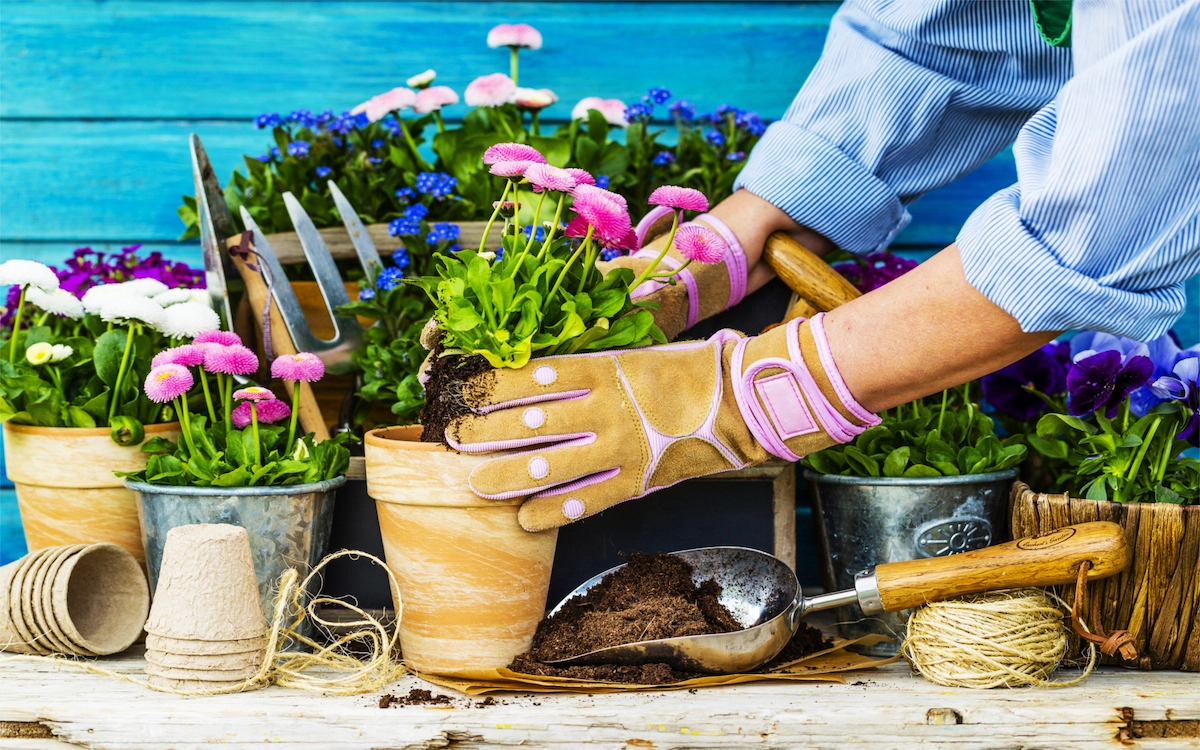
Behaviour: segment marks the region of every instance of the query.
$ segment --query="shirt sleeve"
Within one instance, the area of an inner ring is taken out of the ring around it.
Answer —
[[[957,240],[967,278],[983,294],[1016,318],[1024,330],[1096,329],[1147,341],[1162,335],[1185,310],[1184,281],[1200,272],[1200,74],[1200,0],[1190,0],[1166,14],[1150,3],[1076,2],[1072,28],[1076,73],[1052,102],[1029,121],[1014,144],[1018,183],[990,198],[969,217]]]
[[[822,56],[781,121],[771,124],[735,183],[781,208],[800,224],[817,231],[841,247],[860,254],[882,250],[911,219],[905,206],[920,196],[971,171],[1012,142],[1023,124],[1049,101],[1070,76],[1071,52],[1048,45],[1037,34],[1027,0],[976,2],[969,0],[849,0],[835,13]]]

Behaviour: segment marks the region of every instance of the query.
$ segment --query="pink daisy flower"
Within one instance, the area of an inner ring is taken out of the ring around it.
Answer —
[[[206,346],[204,369],[209,372],[225,374],[244,375],[256,372],[259,366],[257,355],[245,346],[237,345],[233,346]]]
[[[577,185],[595,185],[595,179],[590,173],[585,170],[578,168],[567,168],[566,170],[575,180]]]
[[[616,203],[628,211],[627,200],[619,194],[593,185],[585,184],[579,184],[572,192],[573,196],[578,197],[581,195],[593,195]]]
[[[587,221],[581,216],[576,215],[569,220],[563,231],[564,236],[571,237],[582,237],[586,236],[589,225]]]
[[[516,92],[516,85],[510,77],[502,73],[496,73],[475,78],[467,87],[464,93],[464,101],[468,106],[477,107],[497,107],[511,102]]]
[[[314,354],[306,352],[301,352],[293,355],[281,355],[274,360],[271,366],[271,374],[273,378],[291,381],[299,381],[311,383],[318,381],[322,378],[325,372],[324,363]]]
[[[661,205],[680,210],[686,210],[700,212],[708,211],[709,205],[707,198],[699,191],[692,188],[669,185],[665,185],[653,190],[648,199],[648,203],[652,205]]]
[[[557,95],[552,91],[548,89],[535,89],[522,87],[518,87],[516,90],[513,103],[522,108],[532,110],[539,110],[554,104],[557,100]]]
[[[578,102],[572,110],[571,116],[573,120],[587,120],[590,110],[598,110],[609,124],[621,127],[627,127],[628,123],[625,118],[626,105],[619,99],[603,99],[599,97],[586,97]]]
[[[292,409],[285,403],[277,399],[258,401],[254,407],[257,412],[257,418],[260,424],[273,424],[290,417]],[[231,420],[235,428],[243,429],[251,424],[252,420],[251,401],[242,401],[231,411]]]
[[[519,161],[504,161],[498,162],[492,165],[489,170],[492,174],[518,181],[524,177],[528,168],[536,165],[536,162],[521,160]]]
[[[413,106],[414,113],[426,114],[459,102],[459,95],[450,87],[438,85],[424,89],[417,94]]]
[[[572,209],[594,229],[593,235],[603,246],[617,246],[632,229],[631,220],[623,200],[618,201],[613,199],[614,194],[604,190],[590,186],[580,186],[575,189]]]
[[[546,159],[537,149],[525,144],[508,142],[496,144],[487,148],[483,156],[483,164],[492,165],[502,162],[511,161],[526,161],[535,163],[546,164]]]
[[[543,40],[541,34],[537,29],[527,24],[521,23],[517,24],[501,24],[492,28],[487,35],[487,45],[492,48],[505,47],[518,47],[536,50],[542,48]]]
[[[157,403],[166,403],[171,401],[190,390],[194,383],[194,378],[187,368],[178,364],[165,364],[151,370],[144,383],[144,390],[148,398]]]
[[[674,238],[674,244],[683,258],[706,264],[713,264],[722,261],[728,246],[714,231],[696,224],[686,224],[678,229]]]
[[[534,186],[536,191],[547,190],[562,192],[570,192],[576,185],[576,181],[569,171],[564,169],[545,164],[533,164],[525,171],[524,176]]]
[[[187,367],[202,365],[205,359],[205,347],[192,344],[188,344],[162,351],[152,359],[152,369],[165,364],[176,364]]]
[[[199,334],[193,340],[193,344],[215,343],[224,346],[233,346],[242,345],[242,341],[236,333],[229,331],[216,330]]]
[[[274,393],[265,387],[254,386],[249,387],[237,390],[233,393],[233,398],[242,401],[263,401],[275,398]]]
[[[410,89],[403,87],[398,87],[389,91],[371,98],[352,109],[351,114],[365,113],[371,122],[377,122],[390,112],[403,110],[412,107],[416,100],[417,94]]]

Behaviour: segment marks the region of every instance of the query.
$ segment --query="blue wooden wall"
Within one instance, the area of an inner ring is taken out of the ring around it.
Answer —
[[[78,245],[110,250],[134,242],[198,264],[197,246],[173,242],[182,230],[175,213],[181,195],[192,191],[186,138],[199,132],[223,181],[244,153],[261,154],[267,139],[249,123],[261,111],[346,109],[432,66],[440,81],[460,91],[476,75],[507,70],[507,53],[485,47],[486,30],[498,22],[527,21],[543,31],[545,48],[522,56],[522,84],[556,90],[562,102],[547,111],[546,120],[564,119],[575,101],[589,94],[633,100],[651,86],[664,86],[706,110],[725,101],[775,119],[783,112],[820,53],[835,3],[736,3],[249,2],[85,2],[0,0],[0,256],[59,261]],[[912,207],[914,221],[896,243],[903,249],[926,252],[949,244],[969,212],[990,193],[1016,178],[1007,152],[956,183],[923,198]],[[1179,328],[1190,341],[1200,337],[1200,281],[1192,280],[1188,315]],[[0,529],[10,528],[15,515],[9,503],[0,502]]]

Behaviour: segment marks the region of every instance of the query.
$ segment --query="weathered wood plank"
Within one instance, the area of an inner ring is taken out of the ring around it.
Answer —
[[[372,95],[402,84],[405,78],[433,66],[441,82],[460,91],[477,75],[508,70],[508,51],[489,49],[484,42],[489,28],[499,22],[529,21],[543,32],[545,47],[522,57],[521,82],[557,91],[561,102],[546,115],[565,118],[576,100],[593,94],[633,101],[650,86],[665,86],[705,108],[727,101],[775,118],[782,113],[820,54],[836,3],[779,4],[747,3],[661,4],[566,3],[306,2],[239,3],[135,2],[79,3],[41,0],[33,3],[4,2],[5,38],[1,52],[0,113],[3,117],[250,118],[264,111],[347,109]]]
[[[1200,700],[1191,675],[1100,669],[1081,686],[1060,690],[1008,690],[974,691],[939,687],[912,675],[902,663],[852,676],[848,684],[754,684],[702,691],[598,695],[500,695],[494,705],[477,707],[481,701],[454,695],[450,705],[378,709],[378,696],[332,697],[275,688],[239,695],[185,699],[65,668],[0,659],[0,721],[38,721],[50,726],[57,739],[94,748],[199,747],[218,744],[252,748],[266,743],[296,748],[447,747],[489,747],[519,745],[527,747],[761,747],[996,748],[1033,747],[1075,748],[1112,747],[1138,727],[1186,729],[1200,717]],[[118,671],[137,676],[144,662],[134,653],[104,662]],[[387,691],[404,695],[413,687],[431,687],[407,676]],[[1137,748],[1188,746],[1179,740],[1137,740]]]

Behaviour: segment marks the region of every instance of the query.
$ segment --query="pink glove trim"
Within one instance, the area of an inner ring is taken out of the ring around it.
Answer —
[[[647,213],[638,223],[635,229],[639,249],[645,242],[646,235],[652,226],[665,216],[672,215],[672,208],[665,206],[657,206]]]
[[[710,214],[705,213],[696,218],[709,225],[725,240],[727,247],[724,260],[729,274],[730,290],[730,296],[725,306],[725,310],[739,303],[745,296],[748,277],[747,260],[744,250],[736,236],[722,220]]]
[[[464,453],[479,453],[512,450],[549,444],[567,443],[585,439],[593,440],[597,437],[595,432],[579,432],[581,433],[547,435],[507,440],[491,441],[479,443],[460,443],[447,434],[445,438],[448,445],[455,450]]]
[[[687,290],[688,312],[685,328],[691,328],[699,319],[699,294],[696,280],[689,269],[684,269],[676,274]],[[631,294],[632,300],[647,296],[664,285],[661,281],[649,280],[639,285]],[[661,262],[673,270],[678,268],[681,264],[673,258],[665,255]],[[656,253],[650,252],[648,254],[652,261]],[[633,257],[647,257],[640,252]]]
[[[503,409],[539,403],[576,400],[591,394],[591,389],[580,389],[576,390],[541,394],[475,408],[476,414],[485,415]]]
[[[820,312],[810,320],[810,327],[822,364],[835,391],[848,411],[868,426],[874,426],[881,423],[880,417],[868,411],[857,402],[846,385],[832,356],[824,329],[824,320],[825,312]],[[793,358],[798,356],[798,341],[797,348],[792,354]],[[789,336],[789,350],[791,350],[791,340]]]
[[[616,467],[564,484],[555,486],[538,492],[530,496],[530,499],[568,494],[583,488],[597,484],[617,476],[621,471],[620,467]]]

